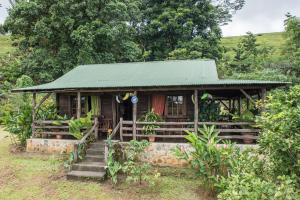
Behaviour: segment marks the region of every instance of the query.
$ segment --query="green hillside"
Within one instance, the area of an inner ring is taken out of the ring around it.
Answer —
[[[272,33],[268,33],[256,34],[258,44],[270,47],[274,50],[273,51],[272,55],[275,57],[276,57],[280,56],[284,43],[285,42],[283,32],[276,32]],[[226,37],[222,38],[221,42],[223,46],[229,49],[229,51],[236,47],[238,43],[241,39],[244,36],[232,36],[230,37]]]
[[[9,52],[13,51],[14,47],[12,46],[12,42],[10,38],[10,36],[6,36],[0,35],[0,56],[7,54]]]

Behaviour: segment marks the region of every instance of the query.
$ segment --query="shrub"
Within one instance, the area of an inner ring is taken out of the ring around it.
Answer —
[[[183,159],[189,162],[191,167],[195,170],[196,175],[202,179],[204,185],[211,191],[215,191],[220,181],[223,177],[227,177],[232,169],[234,164],[234,158],[237,151],[230,142],[222,142],[226,145],[223,147],[219,147],[217,143],[221,143],[221,141],[218,137],[218,133],[213,126],[210,127],[204,126],[204,128],[199,130],[199,134],[187,131],[185,131],[189,134],[185,137],[191,145],[193,149],[191,152],[183,151],[178,147],[173,151],[178,158]]]
[[[118,173],[122,170],[122,166],[120,162],[117,160],[116,155],[116,151],[112,142],[111,138],[109,137],[107,140],[108,149],[107,166],[107,171],[108,175],[111,179],[111,180],[114,185],[118,183]]]
[[[287,91],[282,90],[278,90],[268,96],[266,107],[266,111],[262,115],[257,121],[258,125],[262,129],[259,141],[260,150],[264,156],[267,156],[273,164],[273,169],[274,177],[285,175],[291,176],[295,174],[300,179],[300,131],[300,85],[291,88]]]
[[[123,172],[127,175],[126,181],[128,182],[132,182],[142,184],[143,181],[148,183],[152,185],[154,184],[154,178],[158,178],[159,174],[151,174],[151,166],[147,163],[140,161],[140,154],[144,152],[145,148],[149,146],[149,142],[145,140],[140,141],[140,142],[135,140],[131,140],[128,145],[125,149],[125,161],[122,168]]]
[[[276,182],[265,180],[258,176],[253,173],[245,172],[239,174],[235,174],[226,179],[222,180],[223,184],[227,186],[225,190],[218,195],[218,199],[223,200],[248,200],[257,199],[261,200],[265,199],[266,200],[270,199],[285,200],[295,200],[300,198],[299,193],[295,188],[295,182],[291,178],[286,176],[278,177]]]
[[[149,122],[158,122],[162,121],[162,119],[159,115],[155,113],[153,109],[151,111],[146,113],[145,115],[141,117],[140,121]],[[148,124],[143,126],[143,131],[148,135],[152,135],[156,133],[155,128],[159,128],[160,126],[152,124]]]
[[[69,131],[76,139],[80,140],[84,136],[82,131],[80,131],[84,128],[89,129],[92,127],[92,122],[93,124],[91,117],[92,119],[92,115],[91,112],[89,112],[86,117],[82,117],[78,119],[74,119],[72,118],[69,122]]]

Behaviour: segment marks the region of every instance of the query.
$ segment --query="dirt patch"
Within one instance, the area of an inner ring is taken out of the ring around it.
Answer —
[[[8,166],[4,166],[3,168],[0,168],[0,188],[3,185],[16,178],[15,173],[15,172],[12,168]]]
[[[197,188],[196,193],[198,194],[199,198],[199,200],[216,200],[217,198],[217,194],[213,192],[209,192],[209,191],[205,189],[200,187],[201,188]]]
[[[14,144],[10,144],[9,147],[10,154],[11,153],[15,153],[13,154],[17,153],[21,153],[25,152],[25,147],[18,145]]]

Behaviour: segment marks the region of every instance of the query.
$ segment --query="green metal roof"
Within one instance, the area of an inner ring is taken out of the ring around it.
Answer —
[[[215,62],[212,60],[178,60],[174,61],[137,62],[129,63],[100,64],[82,65],[75,68],[61,77],[54,81],[49,83],[31,87],[15,89],[14,91],[45,91],[67,89],[86,89],[109,88],[122,88],[145,87],[162,87],[185,86],[225,85],[251,85],[255,84],[262,85],[268,84],[275,85],[282,85],[287,84],[282,82],[247,80],[220,80],[219,81]]]

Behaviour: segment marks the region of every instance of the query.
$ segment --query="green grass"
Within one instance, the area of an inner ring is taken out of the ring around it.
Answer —
[[[0,56],[2,56],[8,53],[13,51],[15,49],[12,45],[12,40],[11,42],[10,36],[8,36],[0,35]]]
[[[273,51],[272,55],[274,58],[278,58],[280,55],[285,42],[284,37],[284,33],[282,32],[276,32],[272,33],[268,33],[256,34],[257,39],[257,43],[261,45],[271,47]],[[226,37],[222,38],[221,43],[224,47],[228,48],[231,53],[232,51],[232,49],[236,47],[238,43],[242,38],[244,36],[232,36],[230,37]]]
[[[60,200],[70,199],[74,200],[87,199],[112,200],[116,199],[129,200],[142,199],[161,200],[176,199],[185,200],[208,199],[200,186],[200,184],[197,180],[190,178],[191,176],[187,170],[175,170],[167,168],[161,169],[161,176],[157,185],[149,187],[135,185],[123,183],[114,188],[111,185],[108,180],[102,183],[98,183],[85,181],[72,181],[66,180],[63,167],[63,160],[58,156],[42,155],[23,153],[10,153],[9,138],[3,138],[5,132],[0,130],[0,199],[7,200],[39,199],[54,200]]]

